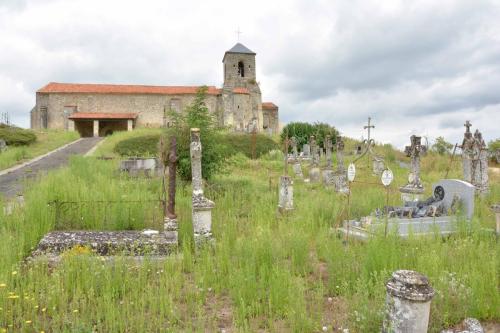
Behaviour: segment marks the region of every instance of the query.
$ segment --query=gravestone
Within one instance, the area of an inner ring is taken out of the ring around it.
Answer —
[[[294,161],[298,161],[298,154],[297,141],[296,137],[292,137],[290,142],[292,146],[292,153],[293,159]]]
[[[0,139],[0,153],[1,153],[7,149],[7,145],[5,141],[6,140]]]
[[[376,175],[381,175],[385,168],[384,160],[379,156],[375,155],[373,155],[372,163],[373,167],[373,174]]]
[[[202,147],[200,137],[200,130],[197,128],[191,128],[191,135],[190,154],[191,158],[192,180],[192,219],[195,243],[199,245],[212,239],[212,232],[211,227],[212,221],[211,210],[214,208],[215,204],[204,196],[203,185],[201,160],[202,156]]]
[[[309,144],[304,144],[302,150],[302,155],[303,159],[309,159],[311,155],[311,149]]]
[[[420,175],[420,156],[426,153],[426,147],[421,145],[421,137],[413,135],[410,137],[411,145],[405,147],[405,152],[407,157],[411,157],[411,167],[410,172],[408,176],[408,183],[404,186],[400,188],[401,196],[403,202],[408,201],[417,201],[421,200],[424,192],[424,188],[421,182]]]
[[[474,197],[475,187],[471,184],[464,181],[451,179],[444,179],[433,185],[433,195],[427,199],[422,201],[417,201],[405,202],[404,206],[398,207],[389,206],[382,209],[377,209],[369,216],[363,217],[358,221],[354,220],[344,221],[343,226],[338,229],[339,232],[350,235],[356,238],[363,240],[382,231],[396,232],[400,237],[409,237],[409,235],[432,235],[436,233],[443,235],[451,234],[457,232],[457,224],[453,214],[462,213],[469,224],[474,212]]]
[[[278,208],[280,213],[283,213],[287,211],[293,210],[293,185],[292,178],[288,176],[288,158],[285,157],[284,162],[284,175],[280,177],[279,198]],[[290,140],[286,137],[284,144],[284,151],[288,153],[289,144]]]
[[[314,136],[311,136],[310,139],[311,155],[312,153],[311,164],[311,168],[309,171],[309,179],[311,183],[316,183],[320,182],[321,174],[321,172],[319,168],[319,149],[318,147]]]
[[[345,148],[343,140],[341,136],[337,136],[336,143],[337,168],[333,176],[333,180],[336,192],[347,194],[349,190],[347,175],[346,170],[344,164],[344,148]]]
[[[470,121],[466,121],[465,125],[466,129],[461,147],[462,151],[462,159],[463,177],[465,181],[475,185],[477,193],[483,195],[487,194],[489,190],[488,181],[488,153],[486,145],[481,133],[476,129],[474,136],[469,129],[472,125]]]
[[[132,176],[137,176],[143,174],[149,177],[153,176],[157,174],[160,167],[159,163],[158,163],[157,159],[153,158],[130,158],[120,162],[120,171],[125,172]]]
[[[333,167],[332,158],[332,146],[331,137],[330,135],[326,135],[324,143],[325,148],[326,164],[326,165],[322,172],[323,180],[324,184],[327,186],[334,186],[334,172],[332,168]]]

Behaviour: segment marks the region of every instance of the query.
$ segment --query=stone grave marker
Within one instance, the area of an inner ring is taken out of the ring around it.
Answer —
[[[321,173],[319,167],[319,147],[318,147],[314,136],[310,136],[310,143],[312,156],[311,163],[311,168],[309,171],[309,179],[311,183],[316,183],[320,182]]]
[[[465,124],[466,130],[462,144],[460,147],[462,150],[462,156],[463,178],[466,182],[473,184],[476,188],[476,193],[483,195],[487,194],[489,190],[488,179],[488,153],[486,145],[479,130],[475,131],[474,136],[469,129],[473,125],[467,120]]]
[[[200,130],[197,128],[191,128],[191,140],[190,149],[192,178],[192,218],[195,242],[199,245],[205,242],[212,240],[212,236],[211,223],[212,225],[211,211],[215,206],[214,202],[208,199],[204,196],[203,185],[201,160],[202,156],[202,147],[200,137]]]
[[[287,211],[293,210],[293,183],[292,179],[288,174],[288,160],[286,157],[284,160],[284,175],[280,176],[279,197],[279,201],[278,206],[279,212],[283,213]],[[287,152],[288,150],[288,146],[290,141],[287,137],[284,143],[284,151]]]
[[[0,153],[1,153],[7,149],[7,145],[5,141],[6,140],[0,139]]]
[[[426,146],[422,146],[421,141],[421,137],[413,135],[410,138],[411,145],[405,147],[406,156],[411,158],[410,171],[408,178],[408,183],[404,186],[400,188],[401,196],[403,202],[408,201],[416,201],[421,200],[424,192],[424,188],[421,182],[420,173],[420,156],[426,153],[427,149]]]
[[[168,184],[168,195],[167,210],[164,222],[164,231],[166,239],[171,239],[177,241],[178,237],[178,225],[177,216],[175,212],[176,181],[176,168],[178,159],[177,154],[177,146],[176,137],[172,136],[170,140],[170,150],[167,157],[168,161],[168,173],[169,177]]]

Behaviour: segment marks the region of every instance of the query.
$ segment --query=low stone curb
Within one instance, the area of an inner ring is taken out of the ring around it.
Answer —
[[[0,170],[0,176],[2,176],[15,171],[24,167],[29,166],[29,165],[38,161],[50,155],[66,148],[71,145],[76,143],[82,140],[82,138],[80,138],[76,140],[68,143],[56,149],[42,155],[36,157],[28,161],[4,170]]]

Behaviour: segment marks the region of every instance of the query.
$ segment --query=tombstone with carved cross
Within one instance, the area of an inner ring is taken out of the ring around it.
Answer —
[[[400,188],[401,195],[403,202],[410,201],[414,201],[421,200],[424,190],[420,177],[420,157],[424,155],[427,151],[427,147],[422,145],[421,138],[420,136],[412,135],[410,138],[411,145],[405,147],[406,156],[411,158],[411,168],[410,172],[408,176],[408,183],[404,186]]]

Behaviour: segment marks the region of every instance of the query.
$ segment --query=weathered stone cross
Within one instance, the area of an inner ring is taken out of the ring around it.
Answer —
[[[368,117],[368,125],[363,127],[365,128],[363,129],[367,129],[368,131],[368,136],[367,140],[369,143],[370,139],[370,132],[371,128],[375,128],[375,126],[373,125],[371,125],[371,117]]]
[[[237,36],[237,40],[239,43],[240,37],[240,36],[242,33],[240,30],[239,26],[236,32]]]
[[[468,119],[464,125],[466,128],[466,133],[470,133],[470,128],[472,125]]]

